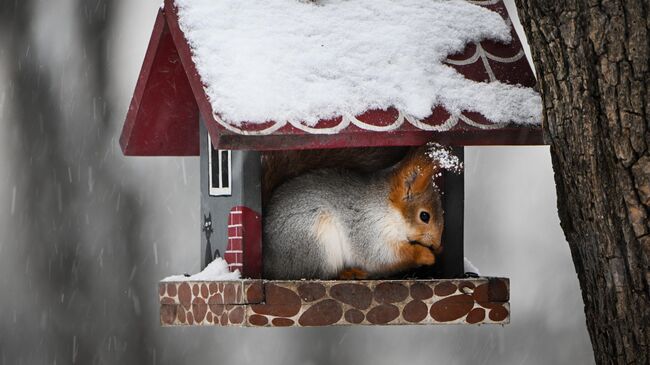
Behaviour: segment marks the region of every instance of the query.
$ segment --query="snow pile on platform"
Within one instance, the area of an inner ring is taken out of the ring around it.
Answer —
[[[513,86],[498,82],[478,83],[466,79],[452,68],[441,63],[450,55],[462,51],[467,43],[487,39],[510,42],[509,25],[496,13],[464,1],[408,0],[323,0],[315,2],[292,0],[176,0],[180,25],[190,45],[195,63],[215,113],[231,123],[238,124],[245,121],[259,123],[269,120],[301,122],[312,125],[319,120],[347,114],[358,115],[370,109],[384,109],[393,106],[417,118],[427,118],[434,106],[442,105],[453,114],[465,110],[479,112],[494,122],[537,123],[541,118],[541,98],[532,89]]]
[[[239,270],[232,272],[229,271],[227,262],[219,257],[213,260],[203,271],[190,276],[180,275],[176,275],[167,277],[162,280],[164,282],[193,281],[221,281],[238,280],[241,276]]]

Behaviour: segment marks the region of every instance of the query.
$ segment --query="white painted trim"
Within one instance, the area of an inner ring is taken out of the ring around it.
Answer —
[[[475,63],[476,61],[480,59],[488,75],[490,82],[498,81],[494,74],[491,66],[488,61],[488,59],[501,63],[512,63],[517,61],[525,56],[523,49],[519,50],[517,54],[511,57],[500,57],[492,54],[486,51],[479,42],[475,42],[476,50],[472,56],[468,58],[463,60],[459,60],[447,59],[446,63],[454,65],[466,65]]]
[[[351,124],[353,124],[361,129],[379,132],[388,132],[396,130],[406,122],[421,130],[430,131],[447,131],[454,127],[459,121],[459,115],[452,115],[443,123],[439,125],[430,125],[422,122],[418,119],[405,114],[400,110],[396,119],[388,125],[378,126],[362,122],[355,117],[350,115],[345,115],[341,117],[341,121],[336,125],[328,128],[315,128],[307,126],[299,122],[274,122],[276,127],[270,127],[266,129],[257,131],[247,131],[236,127],[222,120],[215,114],[215,120],[227,129],[238,134],[245,135],[270,135],[281,127],[288,124],[302,131],[312,134],[316,134],[327,135],[336,134],[347,128]],[[480,58],[484,63],[489,76],[491,80],[495,79],[493,73],[486,60],[486,52],[481,48],[468,60],[455,61],[451,62],[459,65],[469,61],[474,62]],[[494,129],[502,128],[504,124],[494,124],[494,127],[488,129]],[[487,129],[484,125],[480,125],[480,129]],[[512,59],[516,59],[519,55],[512,57]]]
[[[212,147],[211,138],[208,133],[208,173],[209,181],[208,179],[209,195],[212,196],[228,196],[232,195],[232,169],[231,150],[217,150],[220,157],[223,151],[227,152],[228,156],[228,187],[221,187],[222,181],[221,176],[219,176],[219,188],[214,188],[212,182],[213,182],[212,167]],[[218,160],[218,170],[221,174],[222,168],[221,170],[222,159],[220,158]]]
[[[444,123],[437,125],[431,125],[423,123],[419,119],[413,118],[409,116],[405,116],[406,120],[418,129],[428,131],[446,131],[450,130],[457,124],[459,119],[457,115],[452,114]]]
[[[462,121],[471,126],[484,130],[490,130],[503,128],[508,125],[506,124],[508,123],[488,124],[482,124],[474,122],[473,120],[466,116],[460,113],[459,117]]]

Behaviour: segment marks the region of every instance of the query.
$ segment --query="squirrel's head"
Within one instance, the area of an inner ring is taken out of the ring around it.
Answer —
[[[406,239],[413,243],[429,247],[436,253],[441,252],[441,239],[444,223],[442,206],[439,191],[434,182],[440,170],[439,165],[426,155],[424,148],[419,148],[408,154],[406,158],[397,165],[391,177],[391,192],[389,198],[391,203],[402,215],[406,224]]]

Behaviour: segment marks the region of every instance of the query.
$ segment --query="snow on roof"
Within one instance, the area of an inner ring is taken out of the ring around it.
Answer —
[[[471,81],[443,62],[452,54],[462,51],[468,42],[477,42],[486,39],[507,42],[511,40],[510,27],[499,14],[464,1],[406,0],[323,0],[314,2],[293,0],[175,0],[180,26],[190,46],[193,58],[214,112],[233,125],[244,122],[261,123],[271,120],[297,122],[313,125],[319,120],[345,115],[358,115],[368,110],[394,107],[415,118],[426,118],[434,106],[441,105],[452,113],[467,111],[479,112],[495,123],[538,123],[541,119],[541,98],[531,89],[494,81],[489,83]]]

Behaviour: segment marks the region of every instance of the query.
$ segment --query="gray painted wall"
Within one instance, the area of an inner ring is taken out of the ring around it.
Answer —
[[[209,183],[208,136],[207,131],[201,119],[200,124],[200,180],[201,202],[200,229],[201,244],[200,248],[201,268],[205,267],[206,236],[203,231],[204,217],[211,214],[212,230],[210,241],[213,253],[218,249],[222,256],[225,251],[227,242],[227,229],[228,215],[232,207],[242,205],[261,213],[261,172],[260,153],[256,151],[232,151],[231,160],[232,183],[230,196],[209,196]]]

